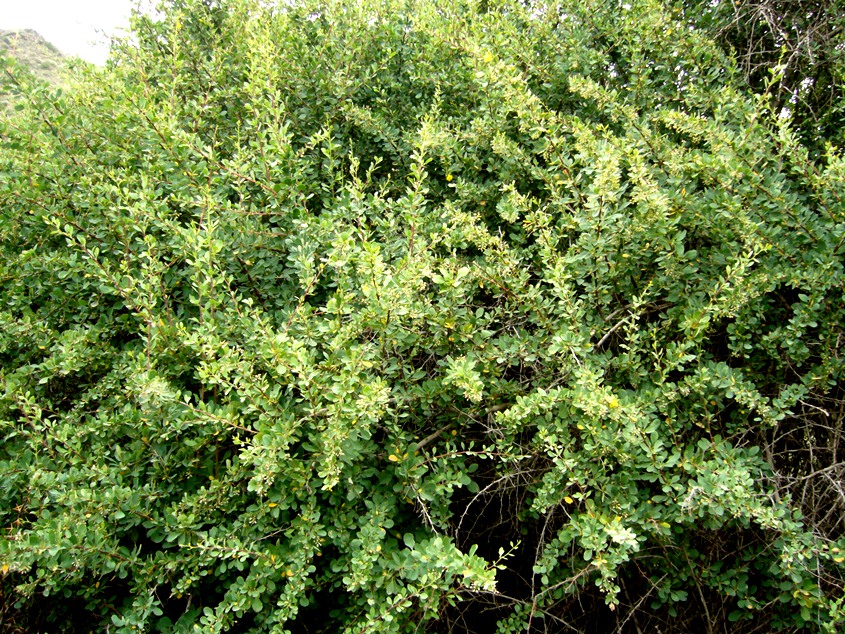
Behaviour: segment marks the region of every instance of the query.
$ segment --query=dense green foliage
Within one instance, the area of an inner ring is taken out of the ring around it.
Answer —
[[[745,93],[735,64],[684,17],[654,0],[531,2],[344,1],[170,0],[159,18],[136,18],[134,40],[117,47],[107,69],[83,71],[61,95],[12,72],[28,104],[0,127],[0,567],[0,613],[13,631],[342,632],[488,631],[517,632],[651,629],[709,631],[838,631],[845,623],[842,467],[845,201],[845,159],[833,148],[814,160],[767,98]]]

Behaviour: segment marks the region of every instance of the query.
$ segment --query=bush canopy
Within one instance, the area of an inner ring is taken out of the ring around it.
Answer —
[[[749,93],[737,65],[678,9],[655,0],[453,0],[168,0],[154,16],[135,15],[131,37],[115,45],[106,69],[79,66],[62,91],[43,86],[7,61],[3,89],[19,95],[17,110],[0,121],[0,612],[6,631],[215,632],[415,632],[712,631],[835,632],[845,627],[844,346],[845,159],[834,146],[812,156],[766,93]]]

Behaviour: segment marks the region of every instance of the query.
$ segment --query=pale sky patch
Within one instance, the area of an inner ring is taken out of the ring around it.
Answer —
[[[12,30],[23,29],[33,29],[67,55],[80,57],[98,64],[103,64],[109,53],[109,36],[121,35],[128,26],[132,8],[137,5],[139,0],[0,0],[0,29]],[[149,0],[142,0],[141,7],[149,7]]]

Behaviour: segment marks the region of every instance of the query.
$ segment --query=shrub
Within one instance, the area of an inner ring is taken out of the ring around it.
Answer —
[[[133,38],[116,46],[106,70],[82,69],[62,94],[11,72],[28,105],[2,123],[0,198],[0,490],[2,598],[13,625],[32,630],[327,632],[493,631],[637,628],[834,631],[843,624],[842,371],[845,159],[833,148],[815,161],[764,99],[744,93],[732,61],[658,2],[475,2],[170,0],[157,17],[135,17]]]

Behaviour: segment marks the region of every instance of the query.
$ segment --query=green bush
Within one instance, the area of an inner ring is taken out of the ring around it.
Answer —
[[[659,2],[347,1],[169,0],[158,17],[135,17],[133,38],[115,47],[107,69],[81,69],[60,94],[9,71],[27,102],[0,127],[0,519],[0,612],[11,631],[344,632],[613,630],[837,631],[844,623],[845,544],[842,484],[845,202],[845,158],[833,148],[815,162],[766,99],[743,92],[736,67],[708,40]]]

